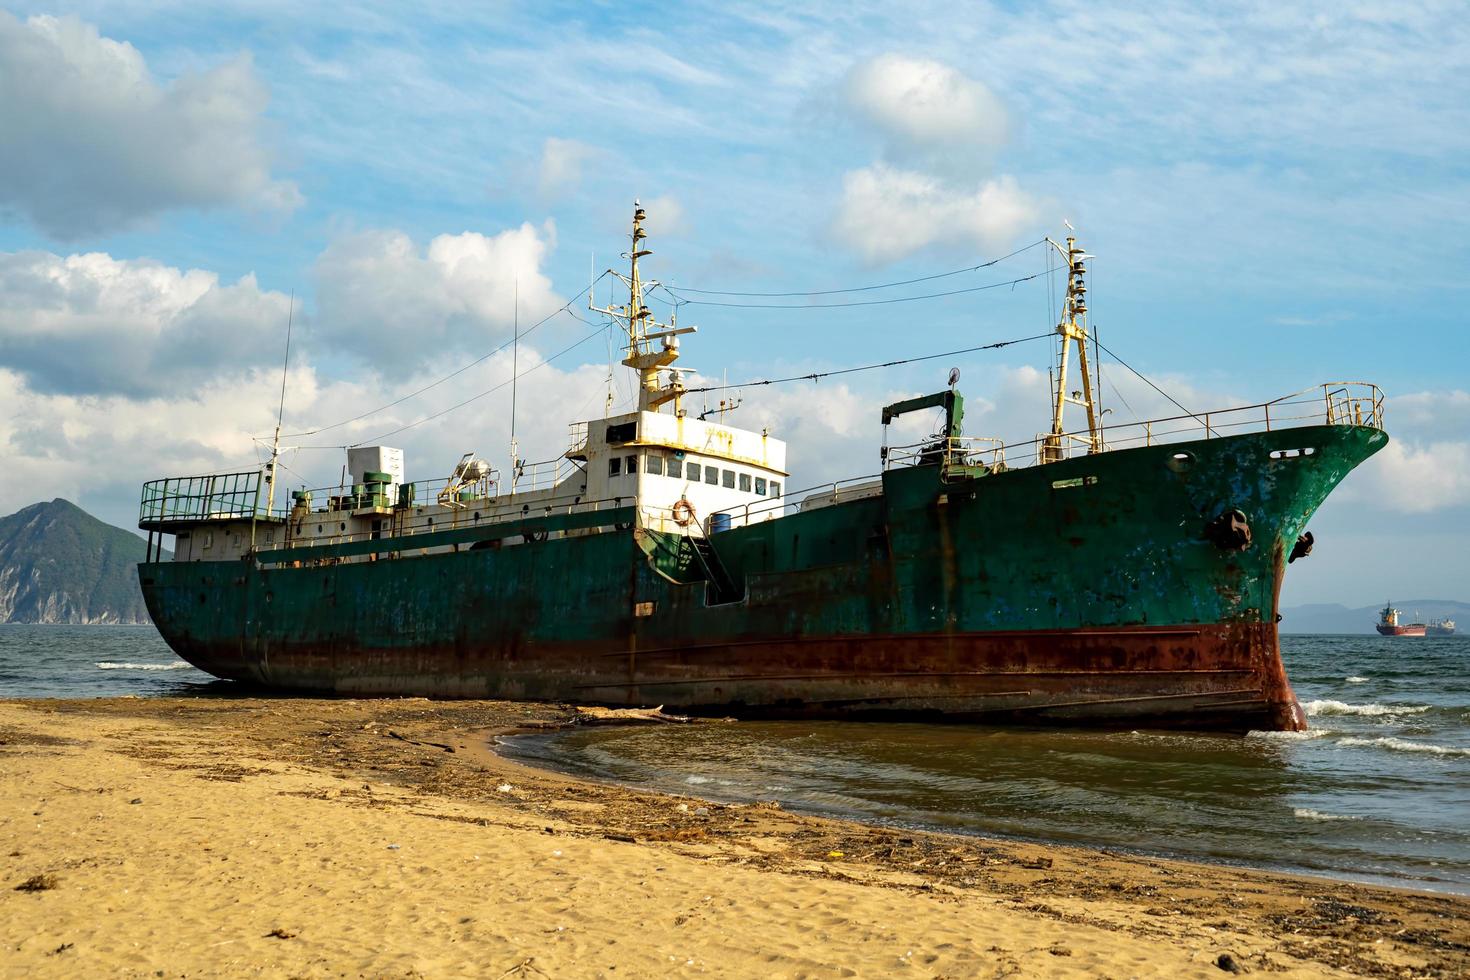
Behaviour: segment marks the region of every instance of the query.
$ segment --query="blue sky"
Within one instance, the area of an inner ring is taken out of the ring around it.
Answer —
[[[1328,379],[1372,379],[1388,391],[1392,448],[1353,476],[1314,523],[1319,550],[1288,577],[1286,602],[1470,595],[1470,404],[1465,310],[1470,192],[1470,33],[1460,5],[1090,4],[682,4],[480,4],[407,11],[396,5],[0,4],[0,178],[0,413],[12,474],[0,484],[0,512],[60,494],[127,526],[142,478],[252,464],[271,428],[287,295],[300,301],[287,429],[304,431],[390,401],[493,349],[509,335],[517,287],[523,324],[560,306],[621,251],[632,197],[649,206],[656,275],[675,285],[759,291],[839,288],[972,266],[1075,225],[1094,259],[1092,310],[1106,344],[1195,410],[1260,401]],[[687,363],[734,380],[931,353],[1048,330],[1048,290],[1041,280],[1005,289],[889,306],[819,311],[688,307]],[[932,363],[810,387],[749,391],[743,413],[791,441],[795,485],[872,471],[883,399],[935,387],[949,367]],[[1026,438],[1046,426],[1045,343],[961,359],[975,430]],[[522,437],[549,458],[561,450],[565,423],[602,411],[608,346],[598,337],[534,375]],[[432,476],[468,449],[505,456],[508,400],[498,393],[401,437],[416,476]],[[345,442],[428,415],[505,379],[509,365],[496,356],[442,387],[332,435]],[[1104,391],[1124,418],[1167,408],[1126,371],[1110,365]],[[561,315],[526,342],[533,362],[589,334],[588,324]],[[1035,248],[992,269],[942,282],[960,287],[1028,275],[1045,267]],[[300,451],[287,460],[306,482],[333,480],[340,462],[330,451]]]

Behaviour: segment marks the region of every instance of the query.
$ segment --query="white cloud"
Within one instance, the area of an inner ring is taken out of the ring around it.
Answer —
[[[832,229],[839,240],[871,263],[891,262],[932,246],[952,246],[967,249],[994,250],[1004,247],[1020,232],[1037,221],[1040,205],[1009,176],[1002,176],[973,185],[958,186],[928,174],[878,164],[846,173],[843,182],[843,197]]]
[[[538,197],[544,201],[553,201],[575,192],[581,184],[584,166],[602,154],[597,148],[577,140],[549,137],[544,142],[538,168],[536,184]]]
[[[1470,505],[1470,440],[1421,442],[1391,438],[1390,443],[1364,465],[1366,479],[1354,494],[1360,499],[1373,501],[1392,510],[1408,514],[1423,513]]]
[[[848,74],[843,91],[849,108],[885,138],[889,154],[897,158],[948,150],[996,150],[1007,141],[1010,123],[1004,105],[985,85],[938,61],[912,58],[889,53],[858,63]]]
[[[672,194],[665,194],[656,197],[640,200],[649,217],[647,228],[651,233],[663,237],[671,237],[689,234],[690,226],[685,209],[679,200]]]
[[[73,17],[35,16],[24,22],[0,10],[0,132],[4,132],[4,152],[0,154],[0,210],[24,216],[51,237],[67,240],[124,229],[170,209],[234,206],[288,212],[302,201],[295,184],[272,178],[271,156],[261,138],[262,116],[268,100],[266,88],[255,76],[250,58],[243,55],[202,74],[186,74],[163,86],[154,79],[141,53],[131,45],[100,36],[96,28]]]
[[[99,252],[62,257],[45,251],[0,254],[0,363],[24,376],[36,391],[145,397],[192,387],[221,375],[239,374],[278,358],[289,303],[286,295],[261,290],[250,274],[231,284],[222,284],[212,271],[176,269],[145,260],[120,260]]]
[[[1391,442],[1363,466],[1365,479],[1348,492],[1354,498],[1406,514],[1426,513],[1470,505],[1470,391],[1422,391],[1387,399],[1385,421]]]
[[[541,267],[555,244],[555,226],[549,222],[539,228],[528,223],[490,236],[474,232],[437,236],[423,252],[406,234],[398,231],[368,231],[334,241],[319,257],[316,267],[318,318],[313,343],[329,345],[334,352],[359,358],[381,374],[402,377],[445,352],[481,351],[510,335],[519,295],[519,322],[523,330],[562,304]]]

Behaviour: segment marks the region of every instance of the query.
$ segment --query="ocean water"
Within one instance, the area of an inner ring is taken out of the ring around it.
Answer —
[[[741,722],[734,724],[586,730],[503,739],[501,750],[516,758],[574,774],[725,801],[778,800],[788,807],[882,824],[1097,846],[1470,893],[1470,638],[1385,638],[1374,636],[1283,636],[1284,659],[1311,726],[1309,732],[1221,736],[1139,731],[1105,732],[903,724]],[[152,627],[0,625],[0,697],[231,696],[237,689],[179,661]]]
[[[1470,894],[1470,638],[1386,638],[1375,636],[1284,636],[1282,655],[1311,727],[1304,733],[1259,733],[1244,737],[1143,731],[1109,732],[900,724],[742,722],[737,724],[588,730],[502,739],[502,750],[515,758],[578,775],[724,801],[777,800],[790,808],[890,825],[1086,845]]]
[[[0,624],[0,697],[84,698],[118,696],[185,696],[230,690],[232,686],[190,666],[172,653],[154,626],[92,626]]]

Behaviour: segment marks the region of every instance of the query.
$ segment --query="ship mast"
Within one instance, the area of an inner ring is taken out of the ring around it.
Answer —
[[[291,336],[294,313],[294,288],[289,299],[288,320],[281,390],[278,408],[278,418],[272,441],[270,460],[266,467],[265,479],[267,486],[267,506],[266,511],[268,515],[272,512],[277,478],[277,471],[280,452],[280,440],[284,411],[284,401],[288,377]]]
[[[659,284],[656,280],[643,281],[639,268],[639,259],[653,253],[642,245],[647,236],[642,226],[647,217],[645,209],[635,200],[631,239],[630,266],[628,276],[612,271],[629,289],[629,303],[624,306],[594,307],[589,296],[589,309],[612,317],[620,322],[627,334],[626,356],[621,363],[635,371],[639,377],[637,411],[657,411],[663,405],[672,401],[675,414],[680,413],[680,400],[685,390],[677,372],[673,372],[668,386],[659,387],[658,372],[672,365],[679,356],[678,335],[696,332],[696,327],[677,327],[675,314],[671,314],[669,324],[658,323],[645,303],[646,292]]]
[[[1053,462],[1065,458],[1066,440],[1086,443],[1088,454],[1102,452],[1103,444],[1088,360],[1087,341],[1086,271],[1084,261],[1093,257],[1076,245],[1076,237],[1068,236],[1065,247],[1048,237],[1045,241],[1060,253],[1067,267],[1067,289],[1061,317],[1055,330],[1061,339],[1053,394],[1053,415],[1051,431],[1043,441],[1041,462]],[[1068,403],[1084,406],[1087,415],[1088,437],[1067,435],[1064,425],[1064,407]],[[1067,391],[1070,354],[1074,342],[1076,346],[1082,385],[1080,392],[1071,393]]]

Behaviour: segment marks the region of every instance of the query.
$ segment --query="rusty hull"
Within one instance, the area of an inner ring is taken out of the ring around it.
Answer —
[[[1364,427],[1324,426],[1114,452],[946,484],[935,466],[889,471],[882,496],[833,505],[718,534],[711,540],[732,588],[707,581],[689,539],[637,529],[424,556],[413,553],[317,566],[168,562],[139,566],[145,599],[164,637],[183,658],[217,676],[283,688],[350,693],[563,700],[760,716],[921,718],[961,721],[1296,730],[1305,726],[1281,661],[1275,617],[1286,553],[1315,509],[1346,472],[1387,441],[1381,430]],[[1207,528],[1225,510],[1239,510],[1254,532],[1246,548],[1222,547]],[[1271,452],[1304,445],[1315,453],[1279,460]]]

